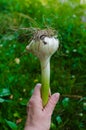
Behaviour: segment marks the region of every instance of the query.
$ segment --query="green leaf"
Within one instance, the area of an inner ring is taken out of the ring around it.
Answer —
[[[12,115],[15,117],[20,118],[19,114],[20,113],[16,112]]]
[[[66,108],[69,106],[69,98],[64,98],[62,102],[62,103],[65,109]]]
[[[84,102],[83,105],[83,109],[86,110],[86,102]]]
[[[56,129],[56,125],[52,122],[50,126],[51,129]]]
[[[10,100],[6,100],[2,98],[0,98],[0,103],[7,102],[12,102]]]
[[[63,123],[62,122],[62,120],[60,116],[58,116],[57,115],[56,120],[58,123],[59,124]]]
[[[0,98],[0,103],[4,103],[2,102],[6,101],[2,98]]]
[[[24,99],[20,101],[20,104],[24,106],[26,106],[26,105],[28,101],[27,99]]]
[[[17,130],[17,126],[16,123],[9,121],[5,119],[6,122],[9,127],[13,130]]]
[[[9,96],[11,94],[9,89],[8,88],[4,88],[0,90],[0,95],[1,97],[5,96]]]

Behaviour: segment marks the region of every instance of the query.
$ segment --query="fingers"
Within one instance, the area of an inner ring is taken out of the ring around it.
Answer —
[[[58,93],[56,93],[52,95],[49,100],[48,103],[45,108],[45,112],[49,114],[49,115],[53,115],[52,114],[57,102],[58,102],[60,94]]]
[[[30,112],[35,111],[39,108],[42,108],[42,103],[40,90],[41,88],[41,84],[37,84],[34,89],[33,95],[32,96],[27,104],[27,112],[28,112],[32,113]]]
[[[37,104],[38,100],[40,100],[41,96],[40,92],[41,86],[41,84],[37,84],[34,89],[34,91],[32,97],[31,96],[29,103],[28,101],[27,106],[30,106],[35,103]]]
[[[27,111],[31,113],[36,112],[37,114],[38,111],[42,111],[42,109],[45,113],[46,114],[50,115],[51,116],[55,107],[57,102],[58,102],[59,98],[59,95],[61,94],[57,93],[56,93],[51,96],[50,90],[49,93],[49,99],[48,103],[44,109],[43,110],[41,95],[40,91],[41,87],[41,84],[37,84],[35,88],[32,96],[29,102],[28,103],[27,107]]]
[[[36,96],[40,97],[41,96],[40,92],[41,84],[38,83],[35,87],[34,91],[32,96]]]

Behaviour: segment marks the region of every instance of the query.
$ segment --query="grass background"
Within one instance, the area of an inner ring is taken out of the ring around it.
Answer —
[[[71,0],[73,1],[65,0],[64,2],[61,0],[31,0],[33,1],[27,0],[0,0],[0,130],[23,130],[26,118],[26,105],[32,94],[34,87],[36,83],[41,82],[40,71],[40,65],[38,59],[31,54],[26,54],[22,55],[27,44],[31,37],[31,34],[28,29],[33,28],[40,28],[42,29],[51,27],[55,29],[57,32],[58,37],[60,42],[60,46],[58,51],[54,55],[51,59],[51,89],[52,93],[56,92],[60,92],[61,95],[59,103],[56,107],[52,117],[51,130],[86,130],[86,12],[86,4],[80,3],[80,0]]]

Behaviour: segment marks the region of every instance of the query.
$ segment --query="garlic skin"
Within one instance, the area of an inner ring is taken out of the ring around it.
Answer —
[[[56,51],[58,49],[59,45],[59,40],[54,38],[55,37],[48,38],[50,37],[46,37],[42,40],[37,41],[33,40],[32,40],[29,45],[26,46],[26,50],[30,52],[31,52],[41,60],[43,60],[45,57],[45,59],[52,56]]]
[[[43,36],[42,40],[41,38],[37,40],[38,39],[33,39],[30,43],[30,44],[26,46],[26,50],[32,53],[39,58],[41,67],[41,77],[42,83],[41,92],[43,107],[47,104],[49,96],[50,82],[50,60],[51,56],[55,53],[59,46],[59,40],[54,37]]]

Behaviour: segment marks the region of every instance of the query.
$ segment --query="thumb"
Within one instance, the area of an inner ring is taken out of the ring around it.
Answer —
[[[52,115],[52,114],[57,102],[58,102],[60,94],[58,93],[56,93],[52,95],[49,100],[48,103],[45,108],[46,113],[50,114],[48,115]]]

